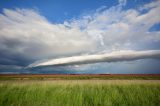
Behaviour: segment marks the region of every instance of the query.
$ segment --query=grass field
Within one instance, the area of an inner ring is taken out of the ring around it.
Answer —
[[[1,80],[0,83],[0,106],[160,106],[160,80]]]
[[[137,79],[146,80],[160,80],[160,74],[0,74],[0,80],[91,80],[95,79],[106,80],[113,80],[117,79],[122,80],[126,79],[129,80]]]

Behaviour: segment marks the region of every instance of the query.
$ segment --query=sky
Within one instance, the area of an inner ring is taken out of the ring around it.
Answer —
[[[160,74],[160,8],[160,0],[44,0],[1,0],[0,3],[0,74],[77,74]]]

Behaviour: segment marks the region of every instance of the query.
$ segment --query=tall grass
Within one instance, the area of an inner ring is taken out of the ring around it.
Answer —
[[[14,75],[6,74],[0,74],[0,80],[45,80],[47,79],[54,80],[52,79],[57,80],[86,80],[93,79],[91,80],[95,79],[108,80],[114,79],[113,80],[117,79],[122,80],[126,79],[131,80],[137,79],[146,80],[160,80],[160,74],[138,74],[140,75],[136,74],[118,74],[120,75],[112,74],[114,75],[108,74],[109,75],[105,74],[93,74],[87,75],[89,74],[84,74],[80,75],[82,74],[72,75],[68,74],[67,76],[67,74],[61,75],[62,74],[57,75],[51,74],[53,75],[49,74],[48,75],[42,74],[32,74],[34,75],[28,74],[23,74],[25,75],[19,74],[12,74]]]
[[[114,81],[115,80],[109,81],[98,80],[82,81],[75,80],[69,81],[70,80],[66,81],[4,81],[0,82],[0,106],[160,106],[160,82],[158,81],[141,81],[137,80],[131,81],[118,81],[120,80]]]

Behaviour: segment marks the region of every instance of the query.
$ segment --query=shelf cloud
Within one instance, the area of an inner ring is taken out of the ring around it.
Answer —
[[[36,62],[32,64],[29,65],[28,68],[36,67],[51,66],[62,66],[67,65],[84,64],[96,63],[103,62],[111,62],[126,61],[130,61],[134,60],[143,59],[154,58],[152,59],[160,58],[160,50],[155,50],[139,51],[132,51],[126,50],[128,51],[117,51],[109,53],[99,54],[90,55],[78,56],[67,57],[63,58],[53,59],[41,62]]]

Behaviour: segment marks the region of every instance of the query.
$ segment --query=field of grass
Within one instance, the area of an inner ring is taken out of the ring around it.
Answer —
[[[0,106],[160,106],[160,80],[7,80],[5,81],[0,81]]]
[[[160,74],[56,74],[58,75],[54,74],[0,74],[0,80],[47,80],[45,79],[50,80],[91,80],[95,79],[108,80],[113,80],[117,79],[122,80],[126,79],[129,80],[139,79],[148,80],[160,80]]]

